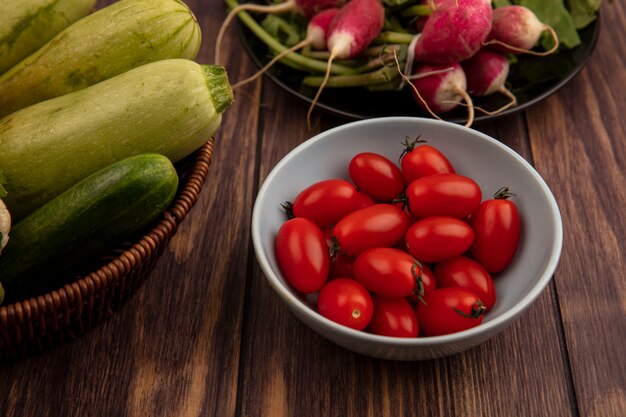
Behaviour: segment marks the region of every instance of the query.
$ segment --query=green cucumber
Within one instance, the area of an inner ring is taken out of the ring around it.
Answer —
[[[95,0],[1,0],[0,5],[0,75],[5,72],[23,59],[30,55],[71,24],[87,15],[95,5]]]
[[[194,59],[199,49],[201,38],[199,26],[194,15],[181,0],[121,0],[78,21],[57,35],[45,45],[0,76],[0,117],[30,105],[84,88],[144,64],[164,59],[177,58]]]
[[[232,93],[224,67],[200,65],[190,60],[172,59],[147,64],[87,88],[22,109],[0,120],[0,168],[7,180],[5,187],[8,194],[4,200],[15,222],[88,175],[114,162],[139,153],[161,153],[176,162],[202,146],[217,130],[221,122],[221,114],[233,100]]]
[[[108,166],[76,184],[13,226],[9,243],[0,258],[0,278],[8,297],[14,300],[18,297],[30,296],[62,284],[61,279],[72,279],[82,264],[92,264],[126,239],[150,225],[169,206],[177,190],[178,178],[175,168],[167,158],[158,154],[140,154],[123,160]]]

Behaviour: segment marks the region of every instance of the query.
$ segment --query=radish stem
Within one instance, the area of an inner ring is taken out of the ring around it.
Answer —
[[[397,76],[397,72],[395,68],[390,66],[385,66],[379,70],[357,75],[339,75],[329,77],[326,86],[332,88],[368,86],[381,84],[392,81]],[[325,77],[317,76],[307,76],[302,80],[302,84],[311,87],[320,87]]]
[[[430,6],[426,5],[415,5],[407,8],[403,10],[400,14],[400,16],[405,17],[413,17],[430,16],[433,10]]]
[[[245,11],[240,11],[237,15],[242,22],[264,43],[270,48],[278,53],[289,49],[275,39],[268,33]],[[295,52],[291,52],[282,59],[288,60],[310,71],[322,72],[326,70],[327,63],[306,57]],[[351,74],[355,69],[338,64],[332,64],[331,69],[331,73],[336,74]],[[231,7],[235,8],[238,4],[236,0],[224,0]]]
[[[387,31],[382,33],[371,43],[379,45],[387,43],[398,44],[410,44],[415,36],[414,34],[394,32]]]

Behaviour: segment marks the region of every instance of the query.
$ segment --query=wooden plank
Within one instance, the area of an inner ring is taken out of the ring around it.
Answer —
[[[196,205],[178,231],[153,274],[132,300],[106,323],[80,339],[41,356],[0,367],[0,416],[86,416],[90,415],[127,416],[227,416],[235,413],[244,291],[247,272],[248,241],[254,179],[254,164],[256,148],[259,101],[252,95],[242,97],[228,110],[217,136],[214,157],[207,181]],[[213,62],[213,44],[219,24],[224,15],[224,7],[214,4],[210,7],[198,0],[188,2],[202,26],[203,44],[198,60],[201,64]],[[243,78],[253,71],[249,61],[236,52],[237,36],[229,36],[224,49],[232,79]]]
[[[432,416],[470,415],[477,416],[510,415],[513,409],[516,416],[572,416],[572,412],[558,334],[558,329],[551,291],[546,291],[521,319],[510,328],[482,346],[460,355],[434,361],[407,363],[378,360],[352,353],[323,339],[297,320],[282,303],[265,281],[259,268],[255,265],[249,291],[254,298],[245,312],[244,346],[242,353],[241,416],[344,416],[348,415],[373,416],[425,415]],[[305,116],[307,107],[266,81],[264,95],[263,125],[260,172],[261,181],[281,157],[315,132],[306,133]],[[527,148],[523,117],[519,116],[479,127],[488,133],[503,138],[504,142],[525,153]],[[323,116],[321,126],[326,128],[346,121]]]
[[[626,85],[626,45],[613,40],[626,38],[626,8],[622,1],[605,5],[602,15],[602,29],[597,50],[579,76],[560,93],[528,112],[530,141],[537,168],[552,188],[560,206],[564,222],[564,249],[555,279],[580,416],[626,416],[626,358],[623,347],[626,342],[626,284],[624,280],[626,267],[626,218],[623,211],[626,206],[625,172],[626,160],[626,122],[623,115],[626,99],[622,86]]]

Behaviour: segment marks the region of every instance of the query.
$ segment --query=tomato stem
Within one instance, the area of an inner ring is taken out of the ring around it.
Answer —
[[[329,249],[329,253],[331,260],[333,262],[340,253],[340,246],[337,237],[333,236],[331,238],[332,244],[330,248]]]
[[[423,267],[421,263],[416,259],[412,255],[411,258],[414,262],[414,263],[411,269],[412,274],[416,282],[417,292],[414,290],[413,294],[418,296],[418,300],[422,302],[426,305],[423,299],[424,293],[424,288],[422,276],[423,276]]]
[[[421,143],[425,143],[428,141],[421,139],[421,135],[418,135],[412,142],[408,142],[410,141],[409,136],[406,136],[404,142],[400,142],[404,147],[404,148],[401,154],[400,153],[399,162],[401,160],[403,156],[413,151],[417,144]]]
[[[281,207],[284,209],[288,220],[295,218],[295,216],[293,212],[293,203],[287,201],[283,203],[282,202]]]
[[[513,193],[512,193],[509,187],[505,186],[496,191],[494,195],[494,199],[509,199],[507,198],[517,195]]]
[[[406,194],[406,186],[403,191],[396,197],[398,198],[393,199],[391,203],[393,204],[397,203],[401,203],[402,205],[402,210],[406,209],[409,203],[408,198]]]
[[[481,300],[477,300],[472,306],[472,308],[469,314],[463,312],[451,306],[451,307],[455,312],[464,317],[471,319],[476,319],[485,314],[485,313],[487,309],[483,302]]]

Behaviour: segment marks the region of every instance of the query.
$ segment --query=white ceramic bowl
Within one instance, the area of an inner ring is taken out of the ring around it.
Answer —
[[[319,134],[294,149],[277,164],[266,179],[257,196],[252,217],[252,238],[258,261],[271,286],[301,320],[324,337],[350,350],[378,358],[398,360],[419,360],[430,359],[460,352],[482,343],[507,327],[527,309],[549,282],[559,260],[562,244],[562,222],[557,204],[551,192],[539,174],[518,154],[498,141],[480,132],[451,123],[419,118],[396,117],[365,120],[346,124]],[[332,178],[349,179],[347,166],[351,158],[358,153],[368,151],[380,153],[396,162],[402,149],[401,143],[407,135],[412,139],[419,135],[448,156],[457,173],[471,177],[480,185],[485,200],[502,186],[509,186],[517,196],[513,200],[518,205],[522,219],[521,240],[514,260],[506,270],[495,277],[498,301],[480,326],[450,335],[408,339],[379,336],[351,329],[328,320],[315,311],[312,299],[300,296],[282,277],[274,253],[274,240],[278,230],[286,218],[279,203],[293,200],[301,190],[317,181]]]

